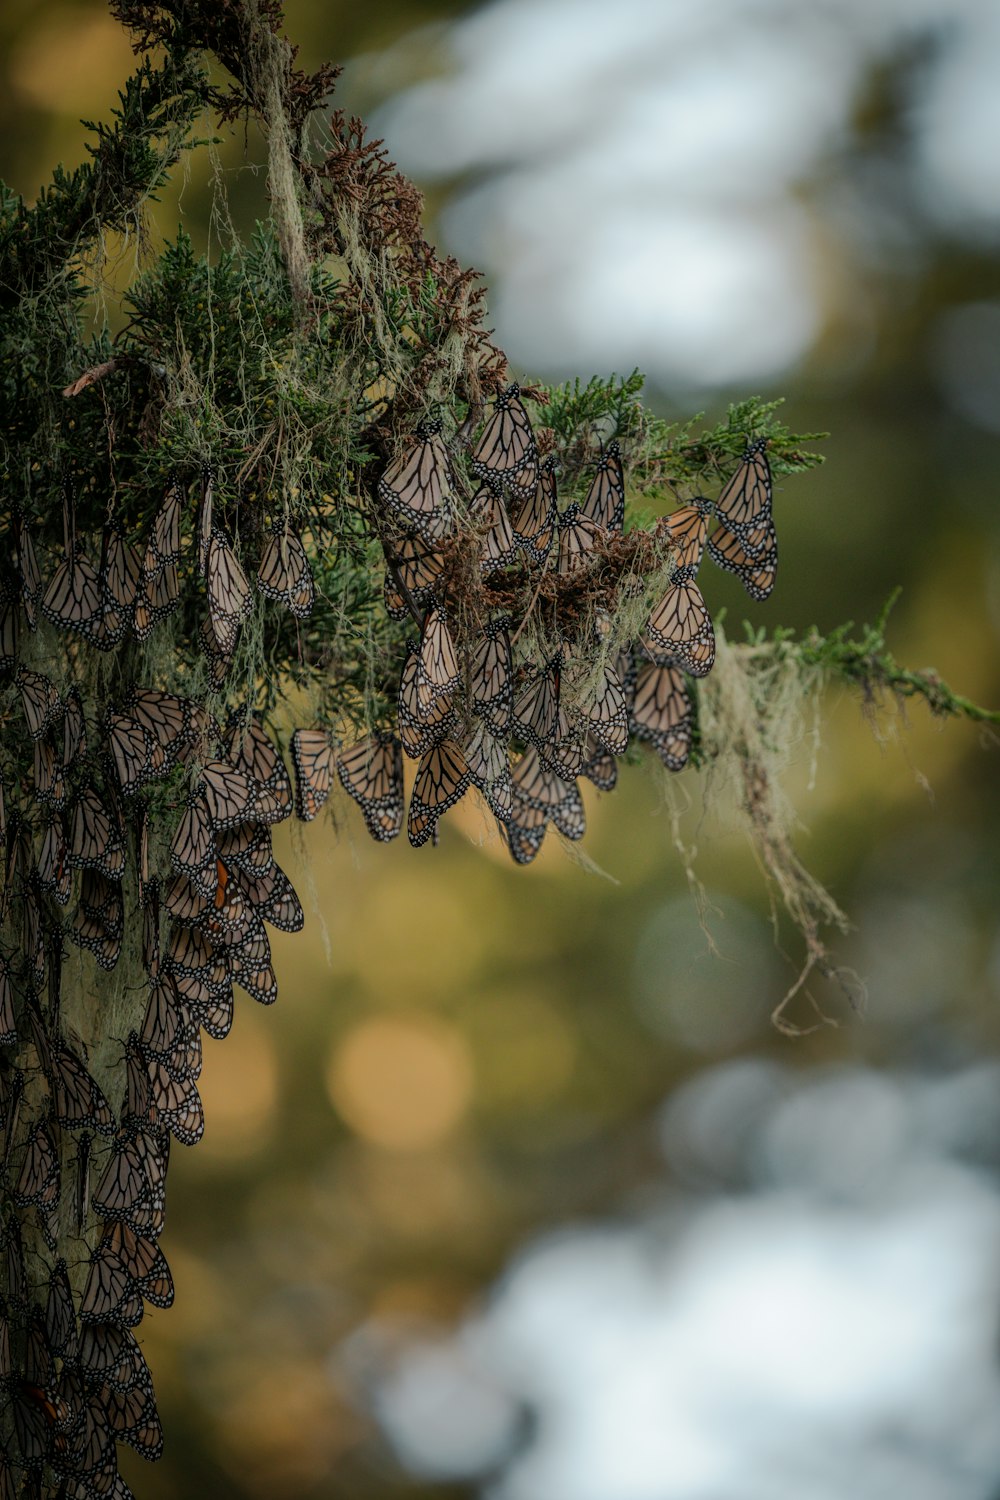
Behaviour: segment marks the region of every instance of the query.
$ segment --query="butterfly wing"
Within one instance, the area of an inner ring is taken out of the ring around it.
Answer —
[[[766,451],[767,439],[759,439],[749,445],[738,468],[724,488],[716,502],[716,512],[726,526],[737,538],[750,557],[757,557],[766,544],[766,536],[760,535],[760,529],[766,517],[770,515],[772,502],[772,478]]]
[[[607,532],[613,534],[621,534],[623,528],[625,504],[625,494],[623,470],[620,448],[617,441],[612,441],[602,453],[595,475],[581,510],[584,516]]]
[[[545,461],[538,472],[537,479],[530,492],[522,497],[519,506],[511,512],[512,538],[534,564],[541,565],[546,561],[555,534],[557,521],[555,462],[550,458]]]
[[[432,747],[421,760],[411,796],[408,821],[408,836],[412,847],[420,847],[435,835],[439,818],[465,794],[471,780],[468,766],[461,748],[453,741],[446,739]]]
[[[693,724],[692,704],[682,672],[677,666],[670,664],[659,665],[648,663],[639,668],[631,714],[631,726],[636,737],[652,744],[666,767],[673,771],[680,771],[688,760],[692,740]]]
[[[654,654],[664,656],[680,664],[692,677],[703,677],[710,671],[715,659],[715,640],[713,624],[700,590],[689,570],[676,571],[666,594],[652,612],[647,623],[645,640],[649,643]]]
[[[441,434],[441,421],[420,424],[414,442],[385,470],[378,483],[378,495],[401,519],[403,523],[429,541],[444,537],[452,527],[454,483],[449,455]]]
[[[760,523],[751,528],[750,540],[753,545],[753,551],[722,523],[718,525],[708,543],[709,554],[718,567],[737,575],[750,597],[759,602],[766,601],[773,589],[776,576],[778,554],[776,533],[771,517],[767,514]]]
[[[520,496],[529,496],[534,491],[537,474],[537,448],[530,421],[520,398],[520,388],[515,382],[497,397],[494,412],[487,423],[472,455],[472,472],[499,490],[506,483]]]
[[[337,760],[337,772],[342,785],[360,807],[369,833],[377,842],[388,842],[398,835],[402,827],[403,809],[403,782],[401,746],[395,736],[375,733],[345,750]]]
[[[570,576],[585,566],[601,533],[601,528],[584,514],[577,503],[570,505],[559,519],[559,543],[556,570],[561,576]]]
[[[329,734],[322,729],[297,729],[292,736],[291,746],[295,780],[295,810],[299,820],[308,821],[314,820],[330,796],[335,756],[333,743]]]

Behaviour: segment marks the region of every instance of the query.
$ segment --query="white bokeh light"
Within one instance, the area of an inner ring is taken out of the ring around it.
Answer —
[[[920,215],[975,234],[1000,223],[1000,91],[1000,14],[983,0],[883,0],[879,6],[843,0],[815,9],[784,0],[715,0],[696,8],[671,0],[496,0],[446,31],[450,75],[414,86],[387,105],[376,123],[403,169],[425,180],[459,179],[443,221],[449,248],[487,271],[498,336],[517,364],[557,374],[641,368],[669,387],[712,388],[776,381],[807,357],[831,319],[868,347],[866,277],[908,274],[909,257],[899,254],[899,216],[881,246],[871,239],[884,224],[877,173],[856,172],[854,194],[810,189],[833,170],[849,177],[863,154],[853,114],[874,66],[885,67],[918,41],[929,52],[906,123],[913,139],[892,170],[909,207],[904,233],[918,236]]]
[[[665,1151],[694,1160],[682,1140],[693,1129],[702,1150],[718,1134],[709,1117],[732,1123],[730,1094],[755,1094],[741,1191],[697,1197],[624,1225],[583,1227],[544,1238],[515,1260],[485,1309],[448,1341],[412,1345],[381,1383],[375,1407],[390,1439],[420,1474],[461,1476],[496,1466],[498,1433],[512,1441],[516,1413],[527,1404],[533,1421],[485,1492],[492,1500],[797,1500],[876,1500],[905,1493],[909,1500],[989,1500],[1000,1480],[1000,1390],[990,1310],[997,1300],[1000,1204],[996,1181],[960,1159],[966,1146],[995,1124],[996,1069],[975,1068],[934,1081],[843,1069],[806,1081],[771,1065],[746,1061],[711,1070],[678,1092],[662,1115]],[[451,1422],[419,1423],[428,1399],[418,1377],[433,1362],[432,1392],[448,1392]],[[490,1413],[478,1466],[467,1436]]]

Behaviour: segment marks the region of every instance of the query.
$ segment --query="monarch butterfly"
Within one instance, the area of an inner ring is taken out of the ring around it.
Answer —
[[[517,560],[518,548],[513,535],[511,522],[502,497],[484,483],[477,492],[470,504],[470,515],[482,537],[482,552],[480,560],[480,569],[484,576],[511,566]]]
[[[417,428],[415,440],[386,468],[378,482],[377,491],[380,499],[399,514],[405,524],[430,542],[447,535],[452,526],[455,485],[448,451],[441,436],[442,424],[440,420],[421,423]]]
[[[197,928],[178,926],[172,932],[169,952],[164,961],[164,970],[171,974],[178,993],[188,1007],[193,1020],[215,1040],[224,1039],[231,1027],[233,1016],[233,1002],[230,976],[226,958],[216,950],[207,935]],[[231,961],[233,949],[227,954]]]
[[[567,782],[544,765],[535,747],[530,746],[514,768],[513,775],[515,794],[515,818],[520,822],[523,818],[523,808],[527,807],[549,818],[564,836],[574,841],[582,838],[585,831],[585,815],[581,796],[575,782]]]
[[[610,534],[621,534],[623,530],[625,503],[624,479],[620,448],[617,440],[612,440],[602,452],[593,481],[581,507],[582,515]]]
[[[215,857],[195,878],[175,875],[165,894],[164,904],[171,916],[179,923],[200,926],[213,944],[224,948],[238,940],[252,917],[243,896],[224,861]]]
[[[102,1240],[116,1255],[145,1300],[160,1308],[167,1308],[172,1305],[175,1293],[168,1264],[162,1251],[154,1240],[138,1234],[121,1220],[112,1220],[106,1226]]]
[[[529,497],[534,491],[537,474],[537,447],[529,419],[520,398],[520,388],[515,382],[496,398],[494,413],[488,421],[473,453],[471,461],[473,472],[499,491],[505,483],[520,497]]]
[[[123,1393],[150,1379],[148,1368],[135,1336],[127,1329],[111,1322],[105,1325],[88,1323],[80,1331],[78,1362],[82,1373],[100,1386]]]
[[[214,828],[223,829],[247,821],[270,823],[282,821],[288,814],[289,810],[274,792],[266,790],[253,778],[222,759],[207,761],[201,771],[201,784],[210,820]]]
[[[712,503],[702,497],[696,497],[693,501],[659,520],[656,527],[657,537],[667,538],[676,555],[675,570],[690,570],[692,577],[699,567],[706,543],[708,518]]]
[[[210,617],[206,616],[202,621],[199,632],[201,643],[210,665],[209,680],[213,689],[219,689],[225,681],[232,662],[233,651],[221,648]],[[233,635],[233,650],[235,650],[236,634]]]
[[[24,1097],[25,1075],[21,1069],[14,1067],[8,1080],[0,1073],[0,1084],[4,1133],[3,1166],[6,1167],[15,1140],[22,1102]]]
[[[585,721],[576,716],[572,721],[560,703],[551,737],[544,749],[540,748],[539,753],[544,764],[566,781],[572,780],[579,772],[584,761],[586,732]]]
[[[428,716],[439,699],[451,694],[460,681],[460,673],[454,644],[443,609],[436,604],[425,617],[422,633],[416,673],[417,716],[423,718]]]
[[[64,699],[63,740],[63,768],[68,771],[86,752],[86,730],[82,699],[78,688],[72,687]]]
[[[13,1189],[14,1200],[20,1207],[37,1207],[44,1210],[51,1208],[59,1200],[60,1182],[60,1167],[59,1158],[44,1122],[36,1121],[29,1132],[18,1177]]]
[[[200,924],[209,911],[214,892],[207,895],[194,884],[187,875],[177,874],[173,878],[166,890],[164,897],[165,909],[175,922],[187,925]],[[214,856],[210,865],[214,872],[216,863]]]
[[[273,524],[259,564],[257,579],[259,589],[267,598],[284,604],[296,618],[307,618],[312,610],[315,592],[311,569],[303,544],[286,516]]]
[[[555,459],[551,457],[545,460],[537,474],[537,480],[518,508],[511,513],[511,526],[513,539],[527,554],[530,560],[539,565],[544,564],[550,550],[558,521]]]
[[[211,625],[220,649],[224,654],[233,654],[240,626],[249,616],[252,610],[252,601],[250,585],[229,541],[218,528],[213,528],[209,542],[206,564],[206,579]]]
[[[110,879],[121,880],[125,865],[125,833],[117,813],[104,803],[92,786],[84,786],[79,790],[72,814],[67,862],[73,868],[98,870]]]
[[[269,868],[273,863],[273,856],[270,826],[249,822],[224,830],[215,831],[215,844],[219,857],[248,871],[257,871]]]
[[[25,1295],[25,1271],[23,1245],[20,1227],[16,1218],[12,1216],[7,1219],[3,1237],[5,1242],[7,1305],[12,1313],[19,1315],[27,1311],[27,1305]]]
[[[749,538],[756,548],[754,552],[723,524],[719,524],[708,543],[710,556],[719,567],[737,575],[750,597],[759,602],[766,600],[772,591],[776,577],[777,561],[777,539],[772,519],[768,514],[760,524],[752,528]]]
[[[126,1328],[131,1328],[140,1322],[144,1311],[143,1302],[119,1255],[106,1241],[102,1241],[90,1256],[90,1268],[79,1306],[79,1315],[82,1323],[114,1323]]]
[[[23,512],[16,506],[13,512],[14,549],[20,580],[20,591],[26,620],[31,631],[35,631],[37,624],[36,608],[41,592],[41,577],[33,544]]]
[[[766,531],[762,534],[761,529],[771,510],[772,498],[772,478],[766,451],[769,440],[762,438],[749,444],[739,467],[723,489],[716,502],[716,513],[741,544],[746,553],[752,558],[760,555],[768,543]]]
[[[393,560],[396,575],[416,605],[422,605],[426,602],[444,566],[444,554],[419,536],[407,536],[402,539]],[[392,568],[387,565],[384,581],[384,600],[387,613],[393,620],[402,620],[409,612],[409,605],[403,593],[399,592]]]
[[[63,1040],[48,1041],[33,1010],[29,1010],[33,1036],[42,1066],[48,1080],[51,1095],[52,1117],[62,1128],[95,1130],[102,1134],[111,1135],[115,1129],[114,1117],[100,1088],[77,1057]]]
[[[85,869],[81,878],[80,899],[73,925],[67,933],[72,940],[92,953],[100,967],[110,970],[115,967],[119,955],[124,926],[124,911],[120,881],[109,880],[104,874],[92,869]]]
[[[608,663],[596,671],[592,684],[583,701],[583,713],[592,733],[608,752],[614,755],[624,755],[628,742],[628,708],[624,690],[615,668]]]
[[[154,689],[140,689],[132,690],[126,703],[127,712],[150,733],[165,752],[171,765],[176,757],[178,744],[189,738],[191,727],[187,701],[181,697]]]
[[[491,810],[501,823],[510,819],[513,803],[513,787],[509,757],[505,743],[494,735],[485,722],[479,721],[465,745],[464,756],[472,782],[483,794]]]
[[[529,812],[529,823],[519,821],[516,812],[511,817],[506,824],[499,822],[500,831],[506,842],[513,859],[519,864],[526,865],[533,861],[540,849],[544,840],[547,824],[544,815]]]
[[[512,711],[512,723],[516,732],[536,747],[544,749],[551,740],[558,721],[562,661],[558,652],[545,668],[539,671],[514,701]]]
[[[138,1129],[155,1133],[159,1140],[168,1140],[166,1133],[160,1130],[157,1112],[153,1103],[150,1081],[141,1049],[137,1032],[133,1030],[129,1033],[125,1049],[126,1088],[121,1111],[121,1128],[130,1134]]]
[[[55,1410],[42,1389],[24,1380],[15,1381],[11,1402],[11,1411],[14,1433],[23,1466],[31,1471],[39,1469],[48,1461],[51,1452]]]
[[[184,498],[184,491],[178,479],[174,478],[169,481],[163,500],[154,517],[143,566],[144,575],[148,578],[176,563],[180,555],[180,519]]]
[[[62,710],[62,704],[55,688],[49,679],[42,674],[28,670],[22,666],[18,670],[15,680],[20,690],[28,731],[32,740],[39,740],[49,725],[58,717]]]
[[[147,877],[142,879],[140,899],[143,917],[142,958],[144,968],[148,976],[155,979],[158,974],[160,965],[160,886],[158,878],[149,879],[147,870]],[[145,853],[140,852],[140,867],[145,861]],[[147,822],[143,820],[143,831]]]
[[[45,1340],[46,1354],[50,1375],[44,1387],[45,1393],[53,1408],[53,1423],[55,1430],[53,1441],[53,1456],[57,1462],[65,1462],[71,1451],[71,1440],[74,1447],[78,1445],[78,1431],[86,1399],[86,1393],[82,1380],[77,1371],[65,1366],[56,1377],[53,1354],[47,1343],[47,1334],[39,1333],[39,1341]]]
[[[184,1057],[191,1029],[189,1016],[170,975],[164,974],[150,986],[142,1029],[139,1038],[144,1054],[164,1063],[173,1076],[180,1076],[170,1063],[174,1060],[186,1075],[191,1062]]]
[[[601,528],[582,513],[580,506],[575,502],[570,505],[559,519],[559,543],[556,570],[561,576],[569,576],[585,566],[601,532]]]
[[[72,887],[72,875],[67,860],[67,843],[63,821],[57,812],[52,814],[43,837],[37,865],[37,872],[40,887],[50,893],[59,905],[67,905]]]
[[[471,705],[474,712],[483,717],[493,733],[502,739],[509,732],[513,706],[512,663],[510,640],[507,621],[501,619],[488,622],[482,640],[473,659],[470,688]]]
[[[154,1058],[145,1057],[146,1069],[149,1077],[151,1098],[156,1110],[160,1126],[169,1130],[181,1144],[190,1146],[198,1143],[204,1132],[204,1111],[200,1096],[193,1082],[189,1080],[180,1081],[173,1079],[167,1069]]]
[[[205,1127],[205,1118],[198,1092],[191,1078],[176,1079],[160,1059],[143,1052],[139,1045],[139,1055],[144,1063],[148,1084],[148,1096],[159,1130],[167,1130],[180,1141],[181,1146],[193,1146],[200,1140]]]
[[[61,629],[74,631],[90,637],[97,629],[103,616],[101,587],[97,571],[85,556],[77,543],[71,542],[65,558],[56,570],[40,602],[41,611],[49,621]]]
[[[588,736],[585,747],[585,758],[580,769],[581,774],[586,777],[601,791],[613,791],[617,782],[617,764],[615,758],[592,736]]]
[[[65,1259],[59,1258],[53,1266],[49,1274],[44,1319],[47,1339],[53,1354],[68,1360],[76,1360],[79,1344],[74,1304]]]
[[[689,570],[679,570],[673,574],[669,590],[652,612],[646,625],[646,636],[654,651],[673,659],[692,676],[702,678],[712,669],[715,657],[714,627],[700,590]]]
[[[78,1236],[83,1236],[89,1212],[90,1194],[90,1177],[89,1170],[93,1137],[90,1131],[82,1131],[78,1137],[75,1167],[75,1223]]]
[[[106,644],[113,645],[120,639],[133,620],[140,585],[143,581],[143,558],[138,548],[129,543],[119,526],[107,526],[103,534],[100,579],[102,594],[102,625]]]
[[[262,789],[280,804],[285,815],[291,812],[292,804],[292,790],[288,773],[278,750],[261,725],[253,716],[236,713],[231,719],[225,745],[227,754],[233,765],[253,778]]]
[[[272,967],[269,939],[262,924],[257,924],[242,942],[229,950],[229,963],[233,981],[238,984],[258,1003],[268,1005],[276,1001],[278,993],[277,980]]]
[[[287,932],[300,931],[304,924],[304,913],[293,886],[284,871],[274,861],[266,872],[250,875],[241,870],[236,871],[237,881],[256,915],[279,930]]]
[[[334,748],[329,733],[319,729],[297,729],[292,736],[291,746],[295,780],[295,812],[300,820],[309,821],[314,819],[328,799],[331,790],[334,761]]]
[[[163,1445],[162,1429],[157,1411],[151,1381],[137,1384],[126,1395],[109,1391],[102,1401],[110,1426],[117,1440],[127,1444],[149,1461],[154,1461],[161,1456]]]
[[[130,1225],[137,1214],[141,1222],[150,1196],[150,1190],[145,1168],[144,1158],[135,1138],[126,1138],[116,1141],[93,1197],[93,1205],[98,1215],[105,1219],[120,1219]]]
[[[17,1043],[17,1034],[13,987],[10,978],[10,965],[8,959],[0,953],[0,1046],[7,1047]]]
[[[350,747],[337,759],[337,772],[343,787],[360,807],[369,833],[377,841],[386,842],[396,837],[401,830],[403,815],[403,780],[401,747],[398,739],[388,734],[376,733]]]
[[[451,694],[441,695],[427,710],[422,710],[418,695],[419,648],[411,639],[408,643],[397,696],[397,727],[403,750],[412,758],[419,759],[428,749],[448,732],[455,718]]]
[[[45,929],[44,907],[36,875],[28,882],[23,905],[23,950],[29,965],[29,978],[39,991],[45,983],[46,965]]]
[[[216,472],[215,466],[211,462],[203,463],[201,474],[201,491],[196,513],[197,549],[197,571],[202,577],[206,574],[208,551],[213,530],[213,501]]]
[[[18,653],[19,615],[16,599],[3,588],[0,592],[0,671],[10,671],[16,666]]]
[[[143,642],[149,637],[155,625],[170,615],[179,603],[179,582],[176,564],[172,562],[151,573],[146,571],[150,554],[147,550],[141,587],[137,597],[132,619],[134,633],[138,641]]]
[[[414,848],[420,847],[436,834],[438,819],[461,798],[470,784],[471,777],[463,752],[453,740],[446,739],[430,748],[421,760],[411,796],[408,819],[408,838]]]
[[[64,806],[66,798],[66,786],[63,768],[58,761],[54,750],[47,740],[42,739],[35,742],[33,749],[34,794],[39,801],[59,809]]]
[[[108,742],[119,783],[123,793],[128,796],[138,791],[149,781],[165,773],[167,762],[166,752],[151,734],[135,719],[127,715],[111,713],[108,720]]]
[[[217,858],[211,822],[202,789],[197,788],[189,793],[184,811],[175,831],[170,848],[171,863],[175,871],[193,879],[208,867],[213,869]]]
[[[666,767],[674,771],[682,770],[688,759],[692,737],[692,705],[682,672],[674,665],[646,664],[639,670],[631,716],[632,728],[637,737],[652,744]]]

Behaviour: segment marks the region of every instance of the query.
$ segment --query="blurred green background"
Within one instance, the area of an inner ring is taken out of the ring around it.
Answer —
[[[168,1442],[156,1468],[124,1459],[139,1497],[366,1497],[479,1493],[409,1475],[381,1435],[345,1353],[360,1329],[447,1329],[474,1305],[517,1248],[546,1227],[623,1214],[665,1176],[651,1120],[670,1089],[709,1064],[746,1055],[777,1057],[797,1071],[862,1061],[881,1069],[941,1066],[1000,1056],[997,743],[969,724],[936,725],[922,707],[883,717],[878,740],[848,694],[829,701],[813,785],[805,743],[790,778],[802,822],[798,847],[856,924],[836,952],[868,981],[867,1015],[852,1016],[834,992],[815,992],[838,1022],[795,1042],[774,1033],[768,1015],[798,971],[794,934],[775,935],[753,855],[721,816],[702,820],[699,777],[682,776],[692,806],[683,826],[714,907],[709,921],[720,954],[711,954],[676,852],[659,769],[626,771],[613,797],[589,796],[586,870],[550,839],[535,867],[517,871],[471,805],[448,816],[439,850],[371,846],[352,808],[336,805],[333,824],[282,831],[275,844],[308,909],[305,932],[273,939],[282,997],[273,1013],[242,1000],[226,1044],[205,1043],[206,1139],[196,1152],[175,1151],[164,1246],[176,1279],[176,1307],[142,1322]],[[649,393],[660,410],[719,412],[735,394],[787,394],[784,418],[794,430],[830,429],[824,468],[785,484],[775,497],[782,566],[773,598],[748,608],[734,581],[713,574],[708,602],[756,624],[826,627],[874,618],[893,585],[904,585],[890,637],[900,661],[937,670],[959,691],[986,705],[1000,704],[1000,451],[1000,367],[975,333],[1000,321],[1000,245],[993,227],[911,213],[896,243],[874,224],[874,199],[857,188],[878,161],[898,188],[908,124],[920,107],[927,40],[907,36],[861,63],[848,138],[819,155],[788,192],[817,221],[851,220],[852,234],[827,235],[813,276],[824,289],[815,335],[789,368],[732,388],[664,375]],[[9,0],[0,17],[4,179],[30,199],[56,162],[76,163],[84,147],[79,119],[104,116],[131,64],[130,47],[96,0]],[[330,56],[349,64],[340,100],[367,114],[416,82],[462,67],[447,27],[471,7],[455,4],[308,5],[288,5],[287,29],[308,65]],[[172,233],[179,217],[204,247],[216,184],[222,180],[241,224],[263,209],[259,142],[241,132],[189,161],[152,216],[157,234]],[[448,234],[448,205],[471,185],[487,196],[507,164],[473,166],[429,183],[429,235]],[[535,66],[508,101],[526,119],[553,78]],[[108,314],[116,291],[143,252],[123,245],[108,270]],[[555,345],[540,378],[566,376],[572,352]],[[501,277],[520,247],[507,240],[483,270]],[[515,4],[492,13],[515,34],[528,12]],[[516,368],[528,362],[500,319],[499,334]],[[723,46],[732,8],[719,2],[716,27]],[[865,337],[844,333],[863,305]],[[962,7],[940,6],[944,33]],[[388,134],[393,157],[413,146]]]

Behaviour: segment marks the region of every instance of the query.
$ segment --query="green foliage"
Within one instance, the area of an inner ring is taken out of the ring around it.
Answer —
[[[931,712],[938,717],[958,717],[985,724],[1000,724],[1000,711],[987,709],[956,693],[932,670],[917,671],[901,666],[888,648],[886,634],[889,617],[902,592],[897,588],[889,597],[874,624],[864,625],[854,638],[855,622],[847,621],[824,636],[814,627],[797,640],[794,631],[779,626],[768,632],[744,622],[747,656],[771,655],[796,662],[803,671],[816,671],[826,682],[842,681],[860,693],[863,706],[874,710],[887,693],[898,700],[915,699],[924,701]]]

